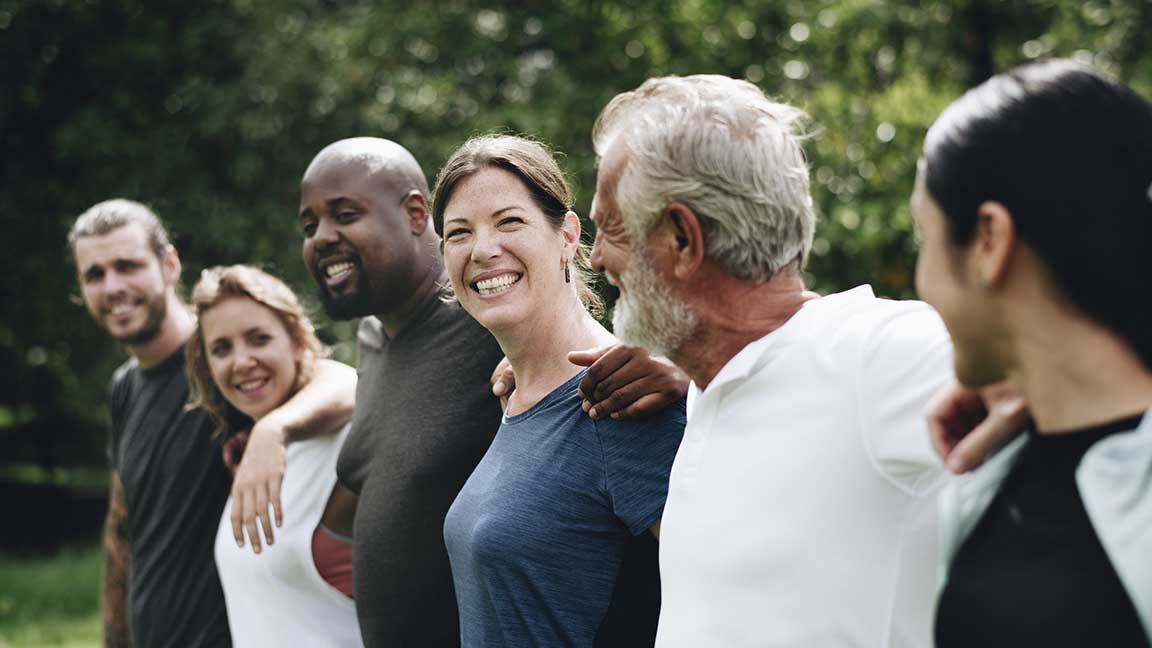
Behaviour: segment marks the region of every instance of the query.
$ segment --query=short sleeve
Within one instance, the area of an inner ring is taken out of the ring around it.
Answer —
[[[683,399],[644,419],[621,421],[605,419],[596,422],[596,428],[603,448],[607,489],[614,513],[627,527],[633,535],[641,534],[661,518],[668,490],[670,470],[683,436],[686,421],[685,403]]]
[[[106,455],[110,468],[114,471],[119,471],[119,445],[122,434],[127,386],[125,382],[129,379],[130,371],[128,362],[115,371],[109,385],[108,400],[108,408],[110,423],[108,440],[106,446]]]
[[[878,326],[862,353],[858,395],[865,443],[878,470],[898,486],[911,494],[920,494],[935,488],[946,477],[942,462],[931,447],[926,420],[929,400],[951,381],[953,374],[951,341],[941,319],[934,310],[925,306],[895,315]]]

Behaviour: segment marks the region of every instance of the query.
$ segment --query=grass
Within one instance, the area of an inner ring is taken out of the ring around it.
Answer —
[[[101,635],[99,601],[101,554],[98,546],[66,550],[52,556],[27,557],[0,555],[0,648],[63,646],[76,648],[100,645]]]

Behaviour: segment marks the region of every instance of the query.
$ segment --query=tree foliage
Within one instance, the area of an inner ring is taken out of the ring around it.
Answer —
[[[805,108],[813,117],[808,149],[821,224],[807,276],[817,290],[834,290],[869,281],[887,296],[910,296],[914,246],[906,202],[923,134],[939,111],[971,84],[1014,64],[1044,56],[1072,56],[1092,62],[1148,94],[1152,87],[1152,4],[1148,0],[880,1],[559,0],[549,3],[457,0],[421,4],[391,0],[217,0],[161,4],[142,0],[0,0],[0,208],[8,225],[0,243],[4,267],[0,310],[0,438],[16,449],[8,460],[47,464],[99,461],[104,432],[106,379],[124,356],[70,299],[77,291],[65,235],[76,215],[98,200],[121,195],[149,203],[169,226],[184,261],[187,284],[204,266],[254,261],[285,277],[304,295],[313,291],[301,265],[295,211],[298,179],[312,155],[330,141],[357,134],[394,138],[414,152],[429,175],[467,135],[493,131],[529,132],[562,151],[577,188],[577,212],[586,216],[596,173],[589,135],[594,116],[611,97],[655,75],[712,72],[747,78],[781,99]],[[327,326],[328,339],[350,340],[350,327]]]

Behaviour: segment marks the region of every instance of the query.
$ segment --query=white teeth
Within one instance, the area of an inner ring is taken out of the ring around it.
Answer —
[[[490,295],[502,292],[520,280],[520,275],[516,274],[504,274],[499,276],[482,280],[476,282],[476,288],[481,295]]]
[[[251,391],[263,386],[268,381],[265,377],[244,382],[237,385],[237,389],[242,392],[246,392]]]
[[[130,311],[133,307],[127,304],[120,304],[122,305],[117,305],[111,308],[110,313],[114,315],[118,315],[123,314]]]
[[[349,273],[354,268],[354,264],[350,262],[341,262],[325,267],[325,275],[330,279]]]

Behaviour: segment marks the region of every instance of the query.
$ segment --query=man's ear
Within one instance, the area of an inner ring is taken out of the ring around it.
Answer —
[[[685,279],[695,273],[704,262],[705,254],[705,241],[700,216],[689,206],[682,202],[674,201],[665,208],[663,215],[672,237],[674,265],[674,272],[677,278]]]
[[[168,244],[165,249],[161,263],[162,272],[166,285],[171,286],[176,286],[179,282],[182,268],[178,253],[173,245]]]
[[[977,229],[969,252],[978,280],[985,286],[991,286],[1002,282],[1008,270],[1018,242],[1012,213],[1001,203],[994,201],[986,201],[977,208]]]
[[[411,190],[400,206],[407,217],[411,233],[415,236],[422,236],[430,225],[431,218],[426,199],[422,193],[416,190]]]

